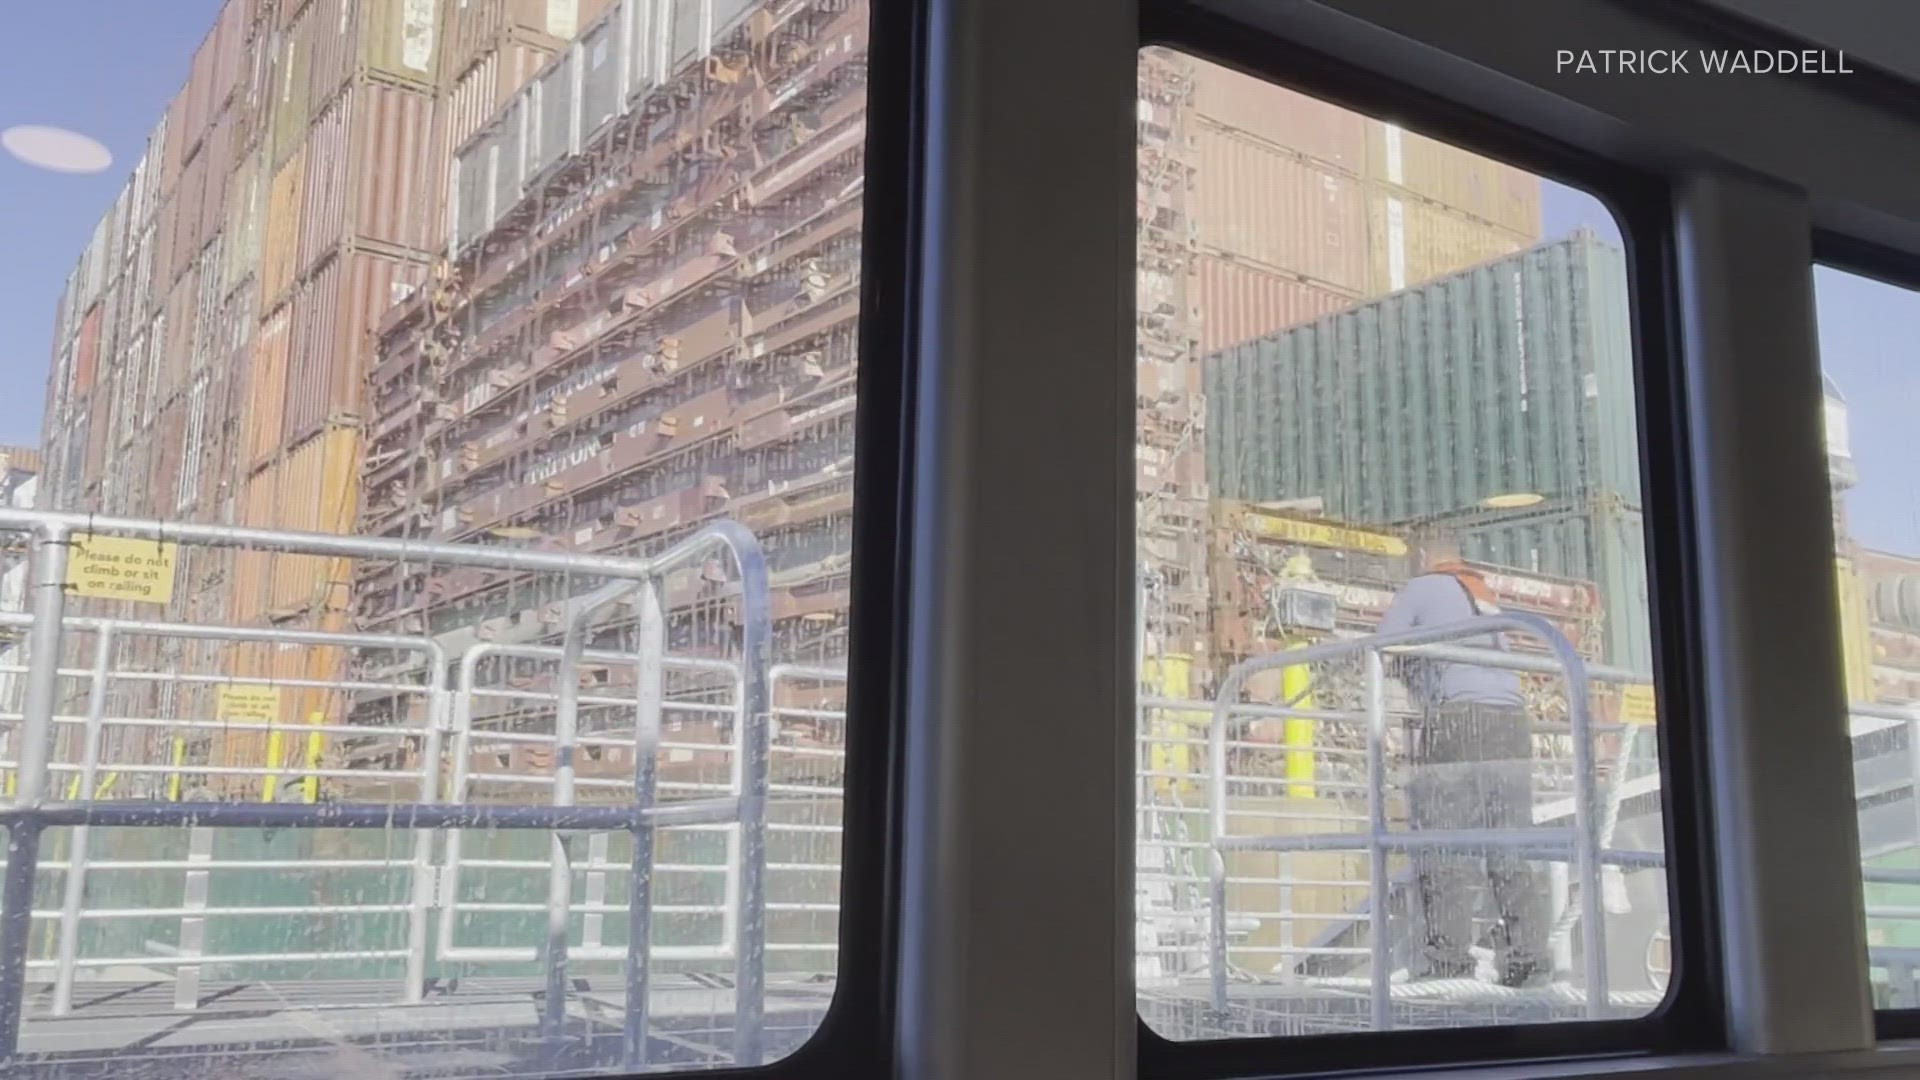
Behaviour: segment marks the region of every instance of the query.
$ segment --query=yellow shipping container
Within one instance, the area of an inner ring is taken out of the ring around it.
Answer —
[[[254,363],[247,375],[247,411],[243,418],[242,462],[248,472],[266,463],[279,449],[283,440],[287,367],[290,342],[288,309],[282,308],[266,321],[253,342]]]
[[[306,149],[304,143],[274,175],[270,185],[262,250],[259,293],[262,309],[267,311],[293,281],[302,216]]]
[[[1532,243],[1529,235],[1497,228],[1471,217],[1410,197],[1390,186],[1374,184],[1367,193],[1369,293],[1379,295],[1415,286],[1459,270],[1522,250]]]
[[[355,428],[336,426],[290,450],[249,480],[243,500],[245,525],[289,531],[343,534],[352,530],[357,511],[360,432]],[[350,604],[351,560],[319,556],[242,552],[237,559],[233,617],[242,624],[329,612],[345,612]],[[301,625],[318,625],[309,617]]]

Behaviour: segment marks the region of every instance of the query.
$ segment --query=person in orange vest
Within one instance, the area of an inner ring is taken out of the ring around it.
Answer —
[[[1414,830],[1515,829],[1532,825],[1532,743],[1530,721],[1518,673],[1509,669],[1408,657],[1398,665],[1417,713],[1409,728],[1408,816]],[[1498,982],[1508,986],[1540,985],[1550,977],[1550,902],[1543,874],[1515,852],[1447,847],[1414,850],[1413,909],[1419,921],[1415,939],[1421,948],[1409,969],[1415,979],[1473,978],[1474,918],[1483,893],[1491,893],[1496,921],[1492,936]],[[1383,616],[1377,631],[1388,634],[1453,623],[1500,611],[1487,581],[1462,560],[1457,541],[1444,534],[1421,539],[1413,552],[1422,571],[1405,583]],[[1446,644],[1507,652],[1506,635],[1496,633]]]

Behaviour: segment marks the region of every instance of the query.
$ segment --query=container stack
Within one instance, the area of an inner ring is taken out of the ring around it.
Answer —
[[[1194,79],[1191,129],[1196,175],[1192,214],[1198,246],[1194,270],[1201,349],[1206,354],[1531,245],[1539,239],[1539,180],[1528,173],[1211,63],[1187,62]]]
[[[451,59],[521,71],[561,46],[573,11],[593,0],[452,4],[433,0],[230,0],[193,58],[186,84],[171,102],[125,188],[97,228],[60,300],[45,425],[49,472],[44,506],[122,515],[331,532],[351,531],[357,519],[371,331],[383,311],[418,287],[446,243],[448,143],[457,119],[442,88],[459,80]],[[351,571],[338,560],[183,548],[167,606],[77,599],[82,612],[201,623],[346,628]],[[343,658],[314,652],[135,642],[126,645],[129,666],[177,665],[265,679],[336,676]],[[289,721],[336,710],[339,703],[287,693],[283,713]],[[187,748],[213,765],[259,751],[236,736],[219,749]]]
[[[1221,497],[1256,502],[1315,500],[1328,520],[1362,524],[1449,528],[1458,535],[1468,558],[1523,571],[1597,583],[1607,617],[1605,660],[1630,667],[1650,665],[1646,567],[1640,519],[1639,448],[1624,261],[1620,252],[1588,231],[1222,351],[1207,361],[1210,478]],[[1498,496],[1526,496],[1527,506],[1501,509]]]

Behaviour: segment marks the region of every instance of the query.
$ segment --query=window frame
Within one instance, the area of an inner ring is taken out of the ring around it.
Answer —
[[[1142,4],[1140,46],[1173,49],[1372,116],[1390,116],[1416,131],[1580,189],[1602,202],[1616,216],[1626,251],[1634,354],[1645,521],[1662,524],[1645,530],[1655,686],[1663,720],[1658,729],[1674,972],[1665,1002],[1651,1013],[1634,1019],[1191,1042],[1170,1041],[1138,1022],[1139,1075],[1147,1080],[1196,1080],[1252,1074],[1283,1075],[1352,1067],[1383,1068],[1491,1063],[1615,1054],[1713,1051],[1728,1047],[1708,791],[1698,606],[1701,594],[1695,554],[1683,358],[1678,341],[1679,291],[1674,254],[1672,182],[1666,175],[1609,162],[1590,152],[1297,43],[1258,33],[1183,3]]]

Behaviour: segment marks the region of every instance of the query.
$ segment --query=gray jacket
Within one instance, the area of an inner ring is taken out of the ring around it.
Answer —
[[[1525,702],[1517,672],[1507,669],[1406,657],[1402,662],[1401,671],[1414,702],[1423,709],[1450,703],[1468,703],[1519,707]],[[1377,629],[1382,635],[1462,621],[1478,614],[1464,583],[1449,573],[1429,573],[1408,580],[1386,611]],[[1449,644],[1508,651],[1509,646],[1503,633],[1445,642]]]

